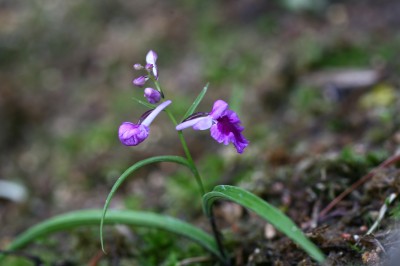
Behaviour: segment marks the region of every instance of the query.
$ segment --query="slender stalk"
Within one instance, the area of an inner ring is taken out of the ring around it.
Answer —
[[[214,212],[211,212],[211,216],[209,217],[209,221],[211,225],[212,231],[217,244],[217,246],[221,255],[224,259],[223,263],[224,263],[225,266],[230,266],[230,262],[228,261],[225,253],[224,250],[220,233],[219,232],[215,221],[215,217],[213,213]]]
[[[206,192],[201,177],[192,157],[190,151],[188,147],[182,131],[178,131],[178,135],[183,148],[184,152],[189,163],[192,167],[194,176],[200,190],[201,198]],[[215,217],[211,211],[211,217],[210,215],[209,220],[212,230],[218,249],[220,253],[223,258],[223,264],[226,266],[230,265],[226,257],[222,243],[221,236],[219,232],[215,222]],[[149,75],[154,83],[158,91],[162,94],[163,98],[165,97],[158,81],[151,75]],[[167,109],[165,111],[174,125],[174,127],[178,125],[177,121],[172,113]]]
[[[152,74],[149,74],[149,76],[154,83],[156,87],[156,88],[161,94],[162,98],[164,98],[164,94],[160,86],[158,81],[156,80]]]
[[[191,165],[194,170],[193,173],[195,177],[197,183],[199,187],[201,192],[201,196],[205,195],[205,191],[201,176],[200,175],[194,162],[189,149],[188,147],[182,131],[178,131],[178,135],[180,140],[187,159],[188,161]],[[224,259],[223,263],[227,266],[228,265],[230,265],[226,258],[226,257],[222,243],[221,236],[216,225],[215,220],[213,213],[211,213],[209,220],[215,240],[217,244],[217,246],[221,255]],[[177,122],[175,118],[171,112],[167,109],[168,110],[165,110],[171,120],[176,127],[177,123]]]
[[[200,175],[194,162],[183,135],[182,131],[178,131],[178,135],[184,151],[186,156],[194,171],[193,173],[195,177],[197,183],[200,189],[201,196],[205,195],[205,191],[203,183]],[[172,113],[168,110],[166,110],[166,112],[175,126],[177,125],[177,122],[175,118]]]

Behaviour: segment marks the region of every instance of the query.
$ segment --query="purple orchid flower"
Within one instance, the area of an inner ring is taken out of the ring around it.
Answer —
[[[136,124],[129,122],[123,122],[119,128],[119,138],[122,144],[129,146],[135,146],[139,144],[145,140],[148,136],[150,131],[150,125],[157,115],[168,106],[172,101],[168,100],[159,105],[153,110],[147,112],[140,118],[144,120],[138,122],[140,123]]]
[[[240,126],[241,121],[236,113],[228,108],[228,104],[222,100],[217,100],[214,104],[211,112],[207,114],[208,113],[198,113],[193,115],[180,124],[176,126],[176,130],[182,130],[186,128],[191,127],[195,130],[205,130],[210,129],[211,135],[216,141],[225,145],[232,143],[235,147],[238,153],[242,153],[247,146],[248,146],[249,142],[242,134],[244,128]]]
[[[152,50],[151,50],[147,53],[146,58],[146,69],[150,70],[151,68],[153,73],[153,74],[156,80],[158,80],[158,69],[156,63],[158,57],[156,53]]]
[[[144,90],[144,96],[147,100],[149,103],[154,104],[158,103],[161,99],[161,95],[160,92],[152,88],[149,87]]]

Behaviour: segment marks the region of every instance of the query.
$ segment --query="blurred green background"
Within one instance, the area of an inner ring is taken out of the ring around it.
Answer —
[[[132,86],[132,80],[140,74],[132,69],[134,63],[144,63],[147,50],[157,51],[161,84],[166,92],[166,98],[173,100],[172,109],[181,116],[206,83],[210,83],[208,94],[200,106],[200,111],[209,111],[215,99],[228,100],[240,114],[245,129],[244,133],[251,143],[243,155],[236,155],[234,147],[218,145],[206,132],[186,131],[185,135],[210,189],[217,184],[238,184],[262,194],[267,189],[269,176],[286,178],[289,169],[266,170],[266,166],[280,166],[338,151],[349,145],[360,153],[372,150],[387,154],[395,150],[399,142],[399,87],[400,2],[364,0],[340,1],[293,0],[279,1],[184,1],[180,0],[160,1],[100,0],[94,1],[24,0],[1,0],[0,6],[0,180],[17,186],[10,194],[0,190],[0,247],[6,245],[17,233],[46,218],[66,211],[84,208],[101,208],[114,181],[129,166],[140,159],[163,154],[182,154],[175,131],[164,116],[160,116],[152,126],[150,138],[137,147],[128,148],[118,143],[117,128],[123,120],[136,122],[145,109],[130,98],[142,98],[143,90]],[[187,177],[188,173],[175,165],[161,164],[142,170],[125,185],[113,201],[112,207],[153,210],[167,213],[198,222],[201,212],[200,201],[193,200],[197,192],[194,182]],[[98,242],[93,242],[93,251],[98,249]]]

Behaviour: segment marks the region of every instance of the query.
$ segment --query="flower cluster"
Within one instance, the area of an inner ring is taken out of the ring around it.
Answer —
[[[210,113],[196,113],[188,117],[181,123],[176,126],[177,132],[192,126],[193,130],[206,130],[210,129],[211,135],[216,141],[225,145],[232,143],[236,149],[238,153],[243,153],[244,149],[248,146],[249,142],[243,135],[242,132],[244,129],[238,116],[233,110],[230,110],[228,104],[222,100],[216,100]],[[124,122],[119,128],[119,138],[122,144],[129,146],[135,146],[141,143],[148,137],[150,130],[149,126],[157,115],[171,103],[169,99],[160,104],[154,109],[144,113],[138,123]],[[144,95],[150,104],[155,104],[161,101],[163,94],[158,83],[158,69],[156,64],[157,58],[157,54],[153,51],[149,51],[146,57],[146,65],[135,64],[134,69],[139,70],[145,69],[147,74],[134,79],[133,82],[136,86],[143,87],[150,78],[153,81],[157,89],[149,87],[145,88]]]
[[[133,66],[135,70],[143,70],[143,69],[147,71],[147,75],[143,75],[138,77],[133,80],[133,84],[139,87],[143,87],[149,79],[153,79],[156,83],[158,80],[158,68],[156,64],[157,58],[157,54],[153,51],[151,50],[147,53],[146,58],[146,65],[144,66],[138,63]],[[161,91],[150,87],[146,87],[144,91],[144,96],[147,100],[149,103],[154,104],[158,103],[161,99],[163,95]]]

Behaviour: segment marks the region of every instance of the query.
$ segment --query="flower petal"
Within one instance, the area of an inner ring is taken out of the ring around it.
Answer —
[[[156,80],[158,80],[158,70],[157,66],[154,66],[153,69],[153,74]]]
[[[240,121],[236,113],[231,110],[227,110],[224,116],[220,117],[217,121],[217,123],[212,126],[210,130],[212,136],[216,141],[225,145],[232,143],[235,147],[238,153],[242,153],[247,146],[249,142],[243,135],[242,132],[244,128],[240,126]]]
[[[149,65],[152,65],[152,71],[154,76],[157,81],[158,79],[158,69],[156,63],[158,57],[156,53],[152,50],[151,50],[147,53],[146,58],[146,64],[147,62],[146,68],[148,69]]]
[[[141,124],[143,125],[150,126],[150,125],[157,115],[168,106],[171,102],[172,101],[168,100],[159,105],[145,118]]]
[[[146,125],[140,124],[134,124],[130,122],[123,122],[119,128],[119,138],[122,144],[123,144],[127,146],[135,146],[139,144],[145,140],[148,137],[150,129]]]
[[[200,117],[189,120],[186,121],[176,126],[176,130],[182,130],[189,127],[193,127],[193,129],[198,130],[205,130],[210,128],[212,124],[212,119],[210,116],[206,116],[204,117]]]
[[[227,110],[228,106],[228,105],[225,101],[221,100],[217,100],[214,104],[211,113],[210,111],[210,115],[213,119],[217,119],[222,116],[225,110]]]
[[[147,53],[146,58],[146,63],[148,64],[152,64],[154,67],[156,64],[156,62],[158,57],[156,53],[152,50],[151,50]]]
[[[213,120],[211,116],[205,116],[207,117],[202,117],[197,123],[193,125],[193,129],[196,130],[205,130],[210,129],[213,124]]]

